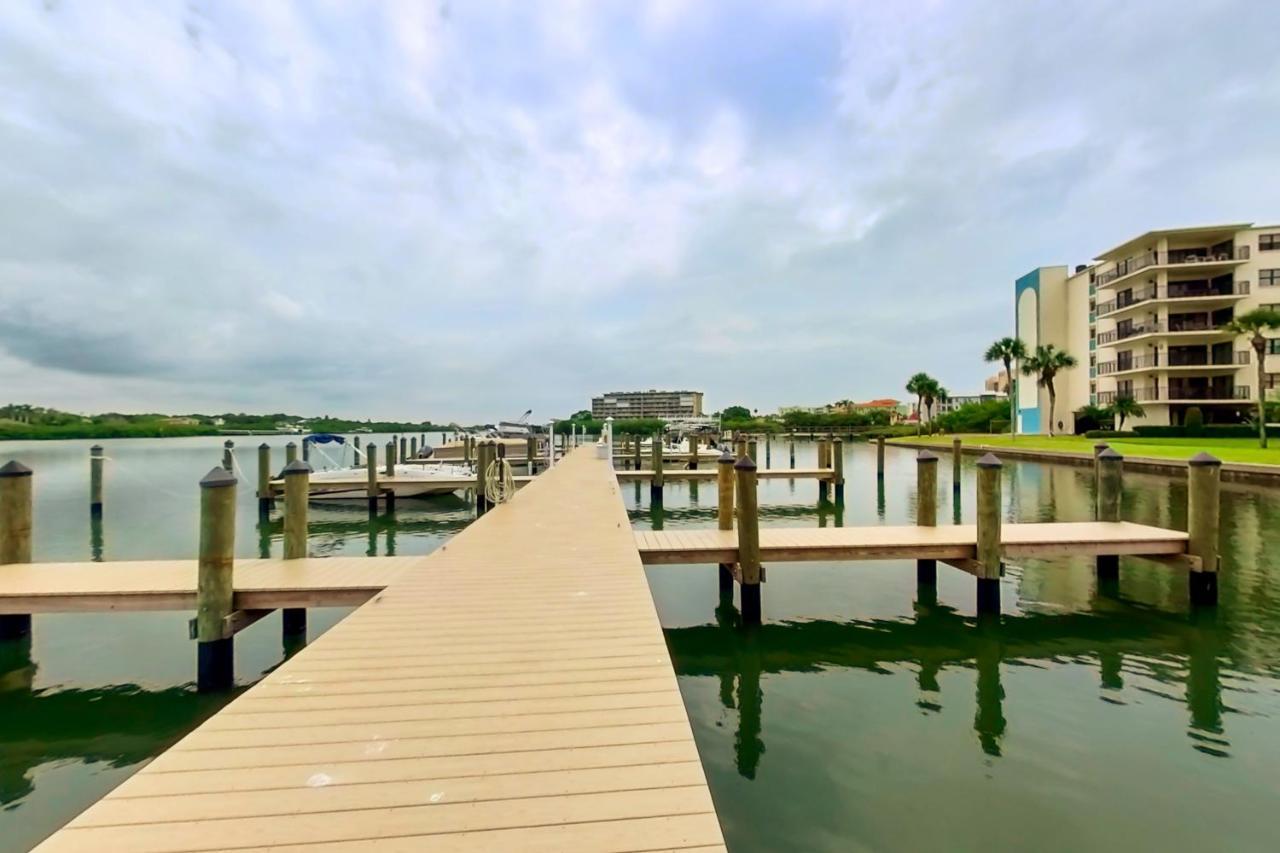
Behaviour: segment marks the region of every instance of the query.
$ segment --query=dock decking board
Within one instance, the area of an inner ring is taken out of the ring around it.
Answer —
[[[315,850],[421,850],[624,851],[666,849],[724,850],[722,836],[630,527],[610,466],[589,448],[578,451],[392,581],[386,589],[62,829],[36,849],[113,851],[265,850],[285,846]]]
[[[832,528],[760,528],[760,545],[762,561],[797,561],[911,559],[967,560],[976,556],[976,527],[972,525],[948,525],[933,527],[906,525]],[[1158,556],[1186,554],[1188,536],[1183,532],[1126,522],[1079,522],[1006,524],[1001,527],[1004,556],[1014,558],[1109,554]],[[635,532],[636,545],[645,564],[712,563],[732,563],[737,561],[737,532],[712,529]]]

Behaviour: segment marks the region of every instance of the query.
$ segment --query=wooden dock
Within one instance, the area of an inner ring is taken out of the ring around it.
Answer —
[[[837,528],[761,528],[759,534],[761,560],[775,562],[928,559],[957,563],[962,568],[976,558],[977,530],[975,524],[932,527],[905,525]],[[1073,556],[1125,555],[1161,558],[1186,554],[1188,533],[1126,522],[1011,523],[1002,527],[1001,555],[1007,559]],[[736,530],[701,529],[635,532],[635,540],[642,561],[647,564],[730,563],[738,562],[738,535]]]
[[[764,480],[810,479],[815,480],[833,480],[836,474],[830,467],[806,469],[761,469],[756,472],[757,479]],[[706,468],[671,470],[663,471],[664,480],[685,481],[712,482],[717,481],[718,471],[714,465]],[[653,470],[617,470],[616,475],[620,482],[649,481],[653,476]]]
[[[39,851],[174,851],[295,849],[359,851],[575,851],[724,850],[723,839],[625,510],[608,462],[580,449],[427,557],[419,558],[383,591],[43,843]]]
[[[196,610],[197,562],[193,560],[154,560],[98,563],[42,563],[5,565],[0,590],[0,614],[169,610]],[[249,559],[237,561],[234,569],[235,607],[240,610],[337,606],[359,606],[421,562],[423,557],[338,557],[292,559]]]

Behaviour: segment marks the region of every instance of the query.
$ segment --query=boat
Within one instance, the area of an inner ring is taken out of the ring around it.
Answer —
[[[472,467],[467,465],[442,464],[429,466],[410,464],[396,464],[393,469],[394,482],[383,485],[382,490],[392,492],[397,499],[426,497],[450,493],[466,489],[475,483],[476,476]],[[309,482],[309,496],[311,500],[337,500],[359,498],[367,498],[367,467],[344,467],[312,472]],[[384,468],[378,472],[380,482],[386,477]]]

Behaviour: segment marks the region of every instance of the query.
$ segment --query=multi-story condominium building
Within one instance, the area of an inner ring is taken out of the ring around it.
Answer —
[[[1124,395],[1137,400],[1146,412],[1141,424],[1179,425],[1189,407],[1199,407],[1207,424],[1240,422],[1260,392],[1272,397],[1280,386],[1280,339],[1269,342],[1264,388],[1257,388],[1255,357],[1248,339],[1222,331],[1221,326],[1246,310],[1280,304],[1280,225],[1237,224],[1149,231],[1100,254],[1093,264],[1079,265],[1070,274],[1066,266],[1040,267],[1015,280],[1016,333],[1032,349],[1039,344],[1053,344],[1078,358],[1078,367],[1060,373],[1055,380],[1057,429],[1072,432],[1075,411],[1086,404],[1108,405]],[[1032,377],[1017,376],[1015,383],[1020,433],[1049,432],[1048,394]]]
[[[697,418],[703,416],[703,391],[662,391],[653,389],[646,391],[610,392],[592,399],[592,415],[596,418],[659,418],[669,420],[677,418]]]

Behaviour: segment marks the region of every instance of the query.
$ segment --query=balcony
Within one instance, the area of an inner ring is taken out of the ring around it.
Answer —
[[[1230,358],[1212,357],[1208,353],[1190,354],[1154,354],[1097,363],[1097,375],[1105,375],[1148,370],[1170,370],[1182,368],[1202,368],[1206,369],[1225,368],[1232,370],[1250,363],[1251,355],[1249,351],[1237,351]]]
[[[1209,248],[1180,249],[1164,252],[1148,252],[1118,261],[1112,269],[1098,274],[1095,278],[1096,287],[1101,288],[1146,269],[1155,268],[1181,267],[1207,270],[1221,266],[1231,266],[1248,260],[1250,256],[1249,247],[1243,246],[1227,251],[1212,252]]]
[[[1198,334],[1214,337],[1231,335],[1218,326],[1205,320],[1190,320],[1172,319],[1167,322],[1159,321],[1128,325],[1104,332],[1100,332],[1096,335],[1097,345],[1102,346],[1114,345],[1116,342],[1148,335],[1160,335],[1173,334],[1180,335]]]
[[[1250,283],[1246,281],[1233,282],[1225,286],[1198,281],[1196,282],[1172,282],[1167,285],[1149,285],[1135,289],[1117,298],[1097,305],[1096,313],[1100,318],[1143,303],[1161,300],[1193,300],[1234,301],[1250,294]]]
[[[1109,405],[1122,397],[1129,397],[1138,402],[1215,402],[1230,403],[1250,400],[1251,395],[1249,386],[1234,386],[1228,389],[1224,388],[1180,386],[1144,386],[1123,390],[1098,392],[1098,405]]]

